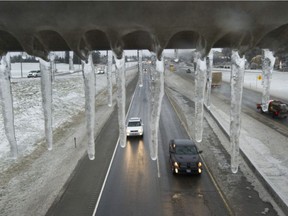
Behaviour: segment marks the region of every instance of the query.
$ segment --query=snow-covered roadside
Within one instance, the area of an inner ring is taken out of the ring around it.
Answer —
[[[288,77],[288,73],[286,72],[273,71],[272,75],[270,91],[271,96],[287,101],[288,101],[288,87],[287,83]],[[258,92],[262,92],[263,91],[262,80],[258,80],[257,78],[260,74],[262,77],[262,71],[260,70],[245,70],[244,83],[244,87],[247,88],[251,89]],[[213,71],[221,71],[222,73],[222,77],[223,81],[228,82],[230,83],[231,69],[230,70],[226,69],[213,68]]]
[[[15,161],[9,160],[9,156],[1,157],[0,194],[0,215],[44,215],[55,199],[58,195],[80,159],[82,158],[86,151],[86,131],[84,105],[83,79],[81,74],[76,73],[68,76],[57,77],[53,85],[53,113],[54,145],[52,151],[48,151],[43,138],[44,134],[43,129],[43,118],[40,93],[39,79],[23,80],[19,80],[14,84],[18,87],[14,96],[14,105],[18,100],[17,107],[20,110],[15,110],[15,119],[25,119],[28,123],[23,121],[20,123],[21,127],[20,134],[24,134],[22,140],[26,140],[26,145],[22,145],[19,158]],[[114,109],[115,99],[111,108],[107,106],[106,82],[106,75],[97,75],[96,88],[98,94],[96,98],[95,136],[96,136]],[[136,75],[136,67],[132,70],[128,70],[126,74],[129,83]],[[31,108],[30,117],[25,112]],[[76,147],[73,139],[76,138]],[[115,77],[113,77],[113,82],[115,85]],[[31,133],[36,130],[37,134]],[[25,135],[30,132],[29,136]],[[33,130],[29,129],[33,126]]]
[[[283,189],[287,187],[287,166],[287,160],[283,160],[281,156],[282,163],[279,158],[276,157],[279,152],[287,152],[287,148],[283,148],[280,146],[288,142],[287,138],[275,131],[270,129],[266,126],[254,120],[250,117],[242,113],[242,127],[240,141],[240,148],[248,153],[248,157],[253,159],[253,164],[261,163],[256,168],[267,168],[266,173],[269,177],[268,182],[283,190],[278,193],[285,199],[287,198],[287,192]],[[168,91],[169,95],[174,98],[176,106],[175,106],[178,110],[179,116],[183,123],[188,129],[190,137],[194,138],[194,121],[193,123],[194,114],[186,103],[179,95],[183,95],[193,101],[193,84],[189,81],[186,80],[175,74],[168,71],[166,73],[165,82],[168,87],[177,91],[178,92]],[[224,168],[229,166],[220,153],[219,155],[219,149],[215,149],[208,143],[200,143],[201,149],[203,149],[207,159],[210,160],[206,150],[212,153],[218,160],[214,160],[210,163],[213,175],[228,199],[233,199],[233,193],[228,189],[233,189],[233,185],[237,185],[238,181],[237,175],[231,173],[231,177],[226,176],[229,181],[225,182],[220,176],[224,174],[214,169],[218,166]],[[279,203],[276,204],[274,201],[255,177],[252,171],[248,168],[242,158],[240,167],[245,176],[251,183],[258,192],[261,200],[270,202],[277,211],[279,215],[284,215],[278,207]],[[217,120],[229,128],[230,115],[230,106],[212,97],[212,107],[218,110],[219,115],[215,115]],[[215,131],[224,148],[230,153],[230,146],[226,137],[221,134],[219,131]],[[211,126],[213,130],[217,130],[218,126],[215,124]],[[271,137],[276,145],[271,146]],[[268,162],[272,163],[276,162],[276,166],[271,164],[267,167]],[[273,151],[269,150],[269,147],[273,147]],[[207,122],[211,123],[206,115]]]

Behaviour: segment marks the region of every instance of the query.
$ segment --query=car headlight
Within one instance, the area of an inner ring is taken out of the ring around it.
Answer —
[[[202,167],[202,163],[200,162],[198,162],[198,167],[201,168]]]
[[[139,130],[139,133],[142,133],[143,131],[143,129],[141,127]]]

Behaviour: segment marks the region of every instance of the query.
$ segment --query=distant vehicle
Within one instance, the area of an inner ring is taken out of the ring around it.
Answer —
[[[192,174],[192,173],[200,175],[202,172],[202,164],[199,153],[200,155],[203,151],[198,151],[197,147],[193,141],[188,139],[171,139],[169,143],[169,161],[171,169],[173,174],[184,173],[188,174]]]
[[[256,104],[257,109],[261,111],[263,113],[267,113],[272,114],[273,118],[275,117],[286,118],[288,115],[288,104],[283,103],[282,101],[274,100],[270,100],[268,104],[268,110],[266,111],[263,110],[263,104]]]
[[[97,72],[97,74],[104,74],[105,73],[103,69],[98,69]]]
[[[30,71],[27,76],[28,78],[32,78],[41,77],[41,71],[39,70],[33,70],[35,71]]]
[[[137,117],[133,117],[129,119],[128,122],[126,129],[126,131],[127,137],[132,136],[143,136],[144,130],[143,132],[143,127],[144,123],[143,125],[141,118]]]
[[[212,81],[211,86],[214,87],[220,86],[222,82],[222,72],[212,72]]]

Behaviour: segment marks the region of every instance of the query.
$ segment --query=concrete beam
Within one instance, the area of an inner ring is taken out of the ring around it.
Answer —
[[[211,47],[235,47],[244,52],[252,47],[268,48],[281,52],[286,51],[288,47],[287,39],[288,33],[288,2],[257,2],[251,2],[231,1],[227,2],[209,1],[194,2],[182,1],[165,2],[161,1],[155,2],[150,1],[146,2],[138,1],[129,2],[111,1],[99,2],[95,1],[85,2],[32,1],[27,2],[0,2],[0,51],[25,51],[30,54],[41,57],[45,57],[49,51],[56,51],[73,50],[80,58],[85,59],[89,50],[104,50],[111,49],[119,55],[123,49],[147,49],[160,54],[164,48],[196,48],[204,54],[208,53]]]

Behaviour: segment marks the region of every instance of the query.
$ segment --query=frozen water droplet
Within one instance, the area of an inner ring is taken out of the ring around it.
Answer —
[[[205,60],[201,60],[199,53],[197,56],[198,57],[197,62],[195,78],[195,93],[196,91],[195,98],[195,138],[196,142],[202,142],[203,126],[204,106],[203,108],[204,103],[204,99],[207,76],[207,71],[206,58],[203,59]]]
[[[241,112],[242,98],[244,78],[245,66],[245,57],[244,55],[242,59],[239,55],[238,52],[233,50],[232,53],[232,57],[231,55],[232,62],[231,77],[233,77],[236,79],[231,79],[231,100],[230,123],[230,141],[232,150],[231,157],[231,171],[235,174],[238,170],[239,163],[238,159],[239,155],[239,139],[241,127]]]
[[[162,56],[160,62],[157,58],[156,65],[156,71],[153,71],[153,80],[151,80],[150,87],[150,100],[151,104],[150,125],[151,133],[150,148],[150,156],[152,160],[157,160],[158,156],[158,139],[159,123],[160,115],[162,100],[164,93],[164,61]]]
[[[47,62],[40,58],[39,60],[40,64],[41,76],[41,84],[42,102],[45,124],[45,133],[47,145],[48,150],[52,150],[53,137],[52,132],[52,92],[51,71],[51,63]]]
[[[211,99],[211,91],[212,79],[212,75],[213,59],[213,52],[212,49],[208,55],[207,73],[207,96],[206,105],[208,109],[210,109]]]
[[[115,58],[116,66],[116,74],[117,94],[117,98],[118,112],[119,132],[119,138],[120,146],[123,148],[127,147],[126,146],[126,127],[125,123],[126,117],[126,112],[125,108],[126,102],[126,89],[125,82],[126,84],[125,75],[125,55],[123,51],[122,56],[122,58],[120,59]]]
[[[8,54],[6,55],[0,56],[0,94],[2,105],[2,112],[4,123],[5,133],[10,146],[11,155],[13,159],[16,159],[17,157],[18,152],[16,139],[15,134],[14,117],[13,100],[11,87],[10,78],[10,69],[11,67],[9,66],[10,60],[10,55]]]
[[[274,57],[272,52],[266,49],[263,50],[262,69],[262,73],[263,79],[262,84],[263,84],[262,103],[262,109],[265,113],[268,109],[268,105],[270,98],[270,87],[272,76],[272,74],[275,62],[275,57]]]
[[[92,55],[93,54],[89,53],[88,58],[88,62],[86,63],[82,60],[84,79],[85,100],[86,124],[88,140],[88,148],[87,150],[89,159],[94,161],[95,155],[95,146],[94,139],[95,119],[95,74],[94,65],[92,59]]]
[[[113,88],[112,81],[112,66],[113,58],[112,51],[107,51],[107,57],[108,61],[107,66],[107,73],[106,71],[107,79],[107,83],[108,99],[108,106],[111,107],[112,107],[112,102],[113,104],[112,98],[113,94],[112,92]]]
[[[143,87],[143,73],[142,58],[142,50],[138,50],[138,60],[139,76],[139,87]]]
[[[74,52],[73,51],[69,51],[69,71],[72,72],[74,71],[74,67],[73,60]]]

